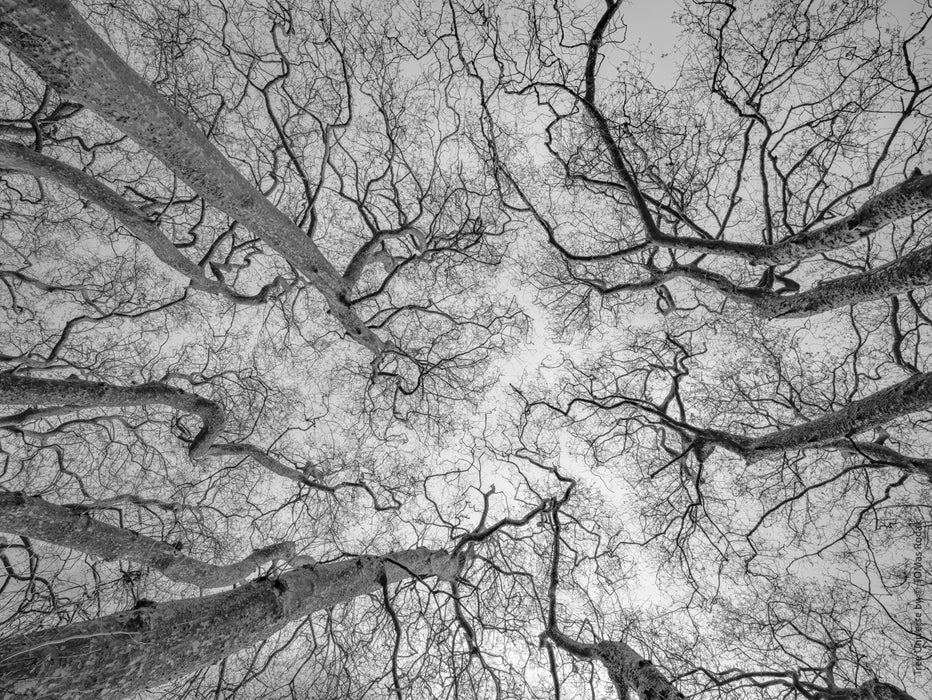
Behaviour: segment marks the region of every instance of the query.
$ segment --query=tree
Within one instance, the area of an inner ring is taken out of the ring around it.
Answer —
[[[455,577],[457,568],[445,551],[412,550],[325,565],[304,567],[278,576],[274,581],[261,578],[229,591],[198,599],[174,601],[161,605],[152,603],[137,605],[137,609],[18,638],[3,646],[4,692],[13,697],[120,697],[145,689],[148,685],[198,669],[261,640],[284,625],[316,610],[352,599],[373,588],[409,577]]]
[[[374,7],[322,2],[0,0],[0,153],[3,328],[0,351],[1,488],[0,687],[7,697],[162,697],[596,697],[848,700],[920,698],[932,688],[928,544],[932,374],[929,364],[932,178],[929,150],[932,7],[918,3],[907,13],[878,2],[689,2],[677,10],[679,66],[651,77],[650,55],[636,34],[636,3],[416,1]]]

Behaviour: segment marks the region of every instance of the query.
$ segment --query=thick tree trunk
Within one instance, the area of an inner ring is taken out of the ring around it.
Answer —
[[[604,666],[619,693],[619,697],[624,700],[621,692],[623,688],[633,690],[640,700],[684,700],[684,694],[676,689],[657,667],[649,660],[642,657],[625,643],[618,641],[603,641],[595,645],[595,655]]]
[[[877,680],[871,680],[861,685],[855,690],[851,691],[851,700],[915,700],[915,698],[896,686]]]
[[[360,319],[346,301],[349,290],[338,273],[310,238],[254,188],[208,139],[199,128],[135,73],[88,25],[66,0],[0,0],[0,41],[61,95],[87,106],[159,158],[179,178],[211,204],[253,231],[284,257],[323,294],[331,311],[352,338],[378,355],[385,347],[382,342]]]
[[[790,236],[772,245],[744,243],[691,237],[656,236],[650,241],[660,247],[699,252],[743,259],[754,264],[765,265],[778,265],[802,260],[820,253],[829,252],[851,244],[904,217],[920,213],[932,207],[932,175],[923,175],[917,171],[908,178],[870,199],[853,213],[816,230]]]
[[[766,318],[804,318],[834,309],[876,300],[884,299],[932,284],[932,245],[914,251],[875,269],[822,282],[811,289],[790,294],[784,294],[763,288],[740,286],[722,274],[693,265],[675,265],[667,269],[653,269],[645,279],[611,285],[597,280],[581,279],[604,295],[655,289],[679,278],[689,279],[716,290],[734,302],[750,306],[759,315]]]
[[[190,456],[195,459],[205,455],[222,430],[225,423],[225,413],[220,405],[203,397],[160,383],[150,383],[126,387],[73,379],[62,380],[38,378],[16,375],[8,372],[0,374],[0,404],[89,407],[100,406],[141,406],[157,404],[169,406],[178,410],[196,414],[202,419],[203,427],[189,447]]]
[[[113,191],[82,171],[36,151],[8,141],[0,140],[0,169],[7,169],[45,179],[50,179],[71,190],[80,197],[101,208],[125,226],[139,240],[151,249],[161,261],[189,280],[192,287],[198,290],[227,297],[239,303],[261,303],[278,281],[264,288],[262,292],[254,297],[239,295],[220,281],[206,278],[203,269],[184,256],[175,246],[145,214]]]
[[[685,697],[650,660],[643,657],[622,641],[604,641],[592,644],[583,643],[569,637],[552,626],[543,634],[560,648],[579,658],[599,660],[606,669],[620,700],[628,700],[628,690],[634,690],[640,700],[683,700]]]
[[[77,509],[52,504],[40,498],[19,493],[0,493],[0,532],[22,535],[83,552],[107,560],[124,559],[155,568],[169,579],[205,588],[218,588],[230,586],[245,579],[254,573],[259,566],[277,559],[289,559],[295,556],[294,542],[283,542],[257,550],[243,560],[227,565],[214,565],[186,556],[170,544],[141,535],[134,531],[104,523]]]
[[[860,303],[887,298],[932,284],[932,246],[926,246],[867,272],[853,274],[819,283],[812,289],[791,294],[782,294],[765,289],[739,286],[723,275],[694,266],[676,266],[667,270],[657,270],[647,280],[600,288],[602,294],[654,288],[680,277],[690,279],[717,290],[733,301],[751,306],[759,314],[767,318],[801,318]]]
[[[277,580],[259,579],[232,590],[201,598],[166,602],[8,640],[0,645],[0,695],[5,698],[33,698],[79,700],[119,698],[174,680],[257,643],[291,623],[315,611],[329,608],[380,588],[383,577],[390,583],[413,577],[437,577],[450,581],[459,573],[459,559],[442,550],[415,549],[378,556],[364,556],[337,563],[303,567],[283,574]]]
[[[914,251],[875,269],[826,281],[809,290],[789,295],[768,294],[755,303],[762,314],[771,318],[779,317],[798,318],[810,316],[836,308],[887,298],[932,284],[932,245]]]
[[[701,439],[720,446],[753,461],[774,454],[779,454],[787,451],[829,446],[853,449],[856,444],[845,439],[872,428],[876,428],[898,417],[926,409],[932,406],[932,372],[912,376],[903,381],[848,404],[839,410],[802,424],[782,429],[754,438],[716,430],[697,431]],[[865,456],[883,458],[880,454],[866,454]],[[896,453],[889,451],[891,459]]]

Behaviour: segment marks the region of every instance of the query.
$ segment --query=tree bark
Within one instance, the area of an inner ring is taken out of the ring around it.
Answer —
[[[932,175],[924,175],[917,169],[905,180],[870,199],[851,214],[816,230],[794,234],[775,244],[763,245],[693,237],[668,236],[660,230],[634,177],[625,164],[624,157],[607,120],[596,104],[596,75],[603,38],[609,23],[622,4],[616,0],[608,2],[589,39],[585,75],[585,99],[580,100],[594,122],[596,130],[605,147],[618,178],[627,191],[644,226],[649,243],[660,247],[694,251],[744,259],[754,264],[774,265],[793,262],[849,245],[902,218],[923,212],[932,207]]]
[[[125,226],[137,239],[150,248],[159,260],[189,280],[192,287],[198,290],[217,295],[221,295],[239,303],[262,303],[279,280],[265,287],[258,295],[251,297],[238,294],[220,281],[207,278],[203,269],[183,255],[152,220],[137,208],[113,191],[82,171],[46,155],[12,142],[0,140],[0,169],[7,169],[45,179],[50,179],[69,189],[82,198],[104,210]]]
[[[140,534],[135,531],[103,523],[78,509],[52,504],[40,498],[20,493],[0,493],[0,531],[30,537],[83,552],[106,560],[125,559],[150,566],[172,580],[205,588],[218,588],[230,586],[252,575],[259,566],[277,559],[291,559],[295,554],[294,542],[282,542],[257,550],[243,560],[231,564],[218,566],[188,557],[169,544]]]
[[[263,468],[277,475],[299,484],[319,490],[332,491],[334,490],[310,478],[306,474],[284,464],[259,448],[248,444],[217,444],[212,446],[208,453],[212,456],[233,456],[243,458],[250,458]]]
[[[261,641],[289,624],[315,611],[329,608],[380,588],[383,580],[390,583],[413,577],[436,577],[451,581],[460,571],[460,559],[442,550],[420,548],[376,556],[363,556],[335,563],[302,567],[281,575],[277,580],[257,579],[232,590],[197,599],[179,600],[140,608],[7,640],[0,645],[0,693],[5,698],[31,698],[87,700],[123,697],[177,679]]]
[[[602,641],[594,643],[583,643],[561,632],[557,620],[557,594],[559,571],[561,527],[558,508],[554,508],[551,512],[554,533],[548,594],[547,626],[541,636],[541,643],[548,639],[561,649],[579,658],[598,659],[606,669],[618,695],[619,700],[628,700],[628,690],[633,689],[641,700],[684,700],[684,696],[650,660],[644,658],[623,641]]]
[[[907,216],[918,214],[932,207],[932,175],[923,175],[917,170],[908,178],[873,197],[851,214],[818,229],[790,236],[772,245],[743,243],[723,240],[659,235],[651,239],[652,243],[661,247],[705,253],[742,259],[756,265],[775,265],[796,262],[820,253],[829,252],[854,243],[872,234],[887,225]]]
[[[175,409],[199,415],[204,425],[189,447],[189,454],[194,459],[205,456],[225,425],[225,415],[221,406],[215,402],[194,394],[160,383],[149,383],[129,387],[90,382],[76,379],[59,380],[21,376],[7,372],[0,374],[0,403],[18,405],[53,405],[83,407],[106,406],[142,406],[155,404],[166,405]]]
[[[339,274],[313,242],[299,227],[251,185],[196,126],[138,75],[93,31],[67,0],[0,0],[0,41],[62,96],[85,105],[152,153],[204,199],[257,234],[284,257],[322,293],[331,311],[350,336],[378,356],[385,344],[364,323],[346,301],[349,290]]]
[[[758,314],[766,318],[803,318],[850,305],[887,298],[932,284],[932,245],[914,251],[875,269],[822,282],[811,289],[791,294],[782,294],[766,289],[737,285],[722,274],[691,265],[677,265],[665,270],[655,270],[644,280],[609,286],[595,281],[587,281],[603,295],[656,288],[678,278],[690,279],[718,291],[733,301],[751,306]]]
[[[642,657],[624,642],[616,641],[604,641],[595,644],[595,655],[604,666],[617,689],[626,688],[634,691],[640,700],[684,700],[684,694],[676,689],[658,668],[649,660]]]
[[[677,689],[651,661],[643,657],[622,641],[604,641],[591,644],[583,643],[568,637],[553,626],[545,632],[544,636],[550,639],[560,648],[580,658],[599,660],[606,669],[620,700],[628,700],[628,690],[634,690],[640,700],[684,700],[685,695]]]
[[[932,373],[922,373],[848,404],[840,409],[804,423],[768,433],[759,437],[753,438],[717,430],[697,430],[700,439],[722,447],[752,461],[774,454],[781,454],[787,451],[829,446],[854,450],[858,444],[846,439],[866,430],[878,427],[898,417],[929,408],[932,404]],[[866,456],[884,458],[884,454],[871,454],[868,448]],[[893,458],[897,454],[889,450],[883,450],[887,457]]]
[[[924,477],[932,481],[932,459],[905,455],[876,442],[855,441],[850,439],[841,439],[829,443],[825,446],[853,455],[860,456],[875,464],[886,466],[892,466],[915,475]]]
[[[915,698],[896,686],[875,679],[867,682],[858,687],[856,690],[852,691],[851,700],[915,700]]]
[[[803,318],[836,308],[887,298],[932,284],[932,246],[927,246],[907,254],[875,269],[826,281],[809,290],[789,295],[768,294],[758,303],[759,311],[766,317]]]

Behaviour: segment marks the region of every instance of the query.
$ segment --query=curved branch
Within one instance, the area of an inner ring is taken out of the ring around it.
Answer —
[[[225,413],[219,403],[165,384],[155,382],[133,386],[122,386],[91,382],[77,379],[49,379],[24,376],[6,372],[0,374],[0,403],[14,405],[45,405],[70,406],[74,409],[99,406],[143,406],[155,404],[166,405],[178,410],[199,415],[204,425],[189,447],[189,454],[193,460],[205,456],[225,425]]]

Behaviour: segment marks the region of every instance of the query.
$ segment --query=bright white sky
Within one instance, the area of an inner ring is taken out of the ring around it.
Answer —
[[[672,22],[672,16],[677,8],[677,3],[672,0],[628,0],[623,11],[623,18],[628,27],[627,41],[631,45],[639,45],[649,53],[655,68],[653,76],[656,83],[661,84],[671,83],[679,62],[675,54],[678,29]]]

